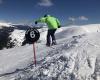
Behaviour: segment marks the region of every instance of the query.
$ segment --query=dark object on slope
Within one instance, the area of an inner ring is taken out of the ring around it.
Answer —
[[[39,22],[35,21],[35,25],[36,24]]]
[[[58,27],[59,28],[61,28],[60,24]]]
[[[39,39],[40,35],[39,31],[35,28],[30,28],[26,31],[25,35],[26,41],[29,43],[33,43],[37,41]]]
[[[12,34],[10,33],[14,31],[14,27],[9,27],[3,26],[0,30],[0,50],[2,50],[4,48],[11,48],[15,46],[13,42],[10,41],[11,39],[10,35]]]

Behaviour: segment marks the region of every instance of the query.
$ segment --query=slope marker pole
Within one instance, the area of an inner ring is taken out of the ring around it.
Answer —
[[[35,43],[33,43],[33,48],[34,58],[34,62],[36,68],[36,54]]]

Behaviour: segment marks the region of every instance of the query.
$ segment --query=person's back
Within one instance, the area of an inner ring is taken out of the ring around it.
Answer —
[[[49,29],[57,29],[58,27],[59,25],[60,27],[60,23],[58,19],[49,15],[47,15],[35,21],[38,22],[43,22],[47,24]]]
[[[48,17],[44,17],[46,18],[45,21],[47,24],[49,29],[57,29],[58,27],[57,19],[51,16],[46,16]]]

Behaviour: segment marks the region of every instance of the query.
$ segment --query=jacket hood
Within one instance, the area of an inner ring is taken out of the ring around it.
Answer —
[[[44,17],[49,17],[50,15],[49,14],[45,14]]]

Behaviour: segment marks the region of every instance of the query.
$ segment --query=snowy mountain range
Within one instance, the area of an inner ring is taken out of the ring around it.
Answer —
[[[68,26],[59,28],[56,33],[57,43],[57,45],[49,47],[46,47],[45,44],[47,29],[48,28],[43,28],[39,30],[40,32],[40,42],[35,44],[36,49],[37,63],[36,68],[33,62],[33,45],[31,44],[27,44],[23,46],[20,46],[20,45],[23,41],[25,31],[23,30],[14,29],[10,34],[11,39],[12,37],[11,41],[14,41],[14,39],[18,40],[14,43],[19,46],[13,48],[0,50],[0,80],[100,80],[100,24],[89,24],[91,25],[75,26]]]

